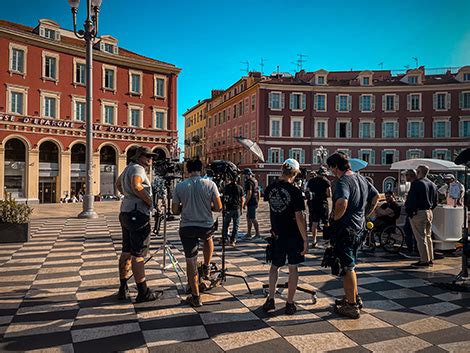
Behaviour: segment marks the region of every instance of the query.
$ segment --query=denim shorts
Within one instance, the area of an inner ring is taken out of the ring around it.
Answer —
[[[357,234],[353,242],[348,244],[340,240],[334,246],[334,251],[335,255],[339,258],[340,264],[342,270],[342,274],[347,271],[354,271],[357,264],[357,257],[358,249],[360,244],[361,234]]]
[[[251,220],[252,220],[256,219],[256,213],[257,205],[248,205],[247,208],[247,218]]]

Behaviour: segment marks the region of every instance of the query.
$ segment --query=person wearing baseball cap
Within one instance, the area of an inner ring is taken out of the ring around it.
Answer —
[[[249,240],[254,238],[259,237],[259,226],[258,222],[256,218],[256,211],[258,207],[259,199],[259,189],[258,182],[254,174],[250,168],[245,168],[243,172],[245,176],[245,185],[244,185],[246,196],[246,200],[242,208],[247,208],[246,217],[247,215],[247,233],[244,237],[244,239]],[[253,226],[255,230],[255,235],[253,236],[250,234]]]
[[[305,206],[302,191],[293,185],[294,180],[296,176],[300,171],[300,164],[294,159],[287,159],[282,166],[282,175],[265,189],[264,200],[269,201],[272,239],[272,262],[269,274],[269,294],[267,299],[262,308],[267,312],[275,309],[275,303],[274,299],[278,275],[279,268],[285,265],[287,260],[289,268],[288,291],[287,301],[285,311],[286,315],[292,315],[297,311],[294,301],[294,296],[296,291],[298,280],[298,264],[304,261],[304,256],[308,251],[308,243],[305,214]]]

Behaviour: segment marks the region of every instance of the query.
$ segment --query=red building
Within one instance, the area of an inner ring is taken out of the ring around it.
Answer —
[[[1,20],[0,25],[0,160],[0,198],[6,190],[16,198],[42,202],[56,202],[61,198],[83,190],[85,172],[85,53],[84,42],[76,38],[71,31],[61,28],[55,21],[41,19],[35,28]],[[93,193],[114,194],[114,180],[126,165],[127,159],[136,145],[146,145],[161,154],[162,158],[169,157],[175,149],[177,137],[176,112],[177,77],[180,69],[171,64],[152,59],[132,52],[118,46],[118,39],[104,35],[96,39],[93,56],[93,108],[94,136],[93,153],[94,175]]]
[[[362,173],[371,177],[380,191],[395,183],[396,174],[390,171],[390,164],[395,161],[413,158],[438,158],[452,160],[459,151],[470,144],[470,65],[457,70],[428,74],[423,66],[394,76],[389,70],[369,71],[328,72],[324,70],[313,72],[299,71],[295,76],[282,74],[263,77],[256,73],[243,78],[228,89],[220,92],[209,102],[208,121],[208,156],[210,160],[224,158],[254,169],[263,187],[280,174],[280,163],[287,158],[295,158],[307,169],[318,169],[321,161],[318,152],[322,145],[327,155],[339,150],[345,152],[351,157],[364,159],[370,164]],[[266,163],[257,163],[232,140],[237,135],[249,137],[258,142],[266,156]]]

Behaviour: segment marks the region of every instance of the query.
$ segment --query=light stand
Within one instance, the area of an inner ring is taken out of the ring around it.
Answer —
[[[94,210],[93,181],[93,127],[92,92],[93,88],[92,81],[93,76],[92,72],[93,50],[93,44],[98,32],[98,16],[102,0],[86,0],[87,10],[87,16],[84,25],[84,30],[76,31],[76,17],[80,0],[69,0],[73,16],[73,20],[74,34],[80,39],[84,39],[86,44],[86,188],[83,200],[83,210],[78,216],[78,218],[86,218],[88,219],[97,218],[98,216]]]

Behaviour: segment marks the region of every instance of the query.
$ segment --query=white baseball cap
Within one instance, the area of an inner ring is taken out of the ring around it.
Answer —
[[[292,158],[288,158],[290,159],[285,160],[283,164],[283,167],[286,167],[287,169],[299,171],[300,169],[300,165],[298,161]]]

